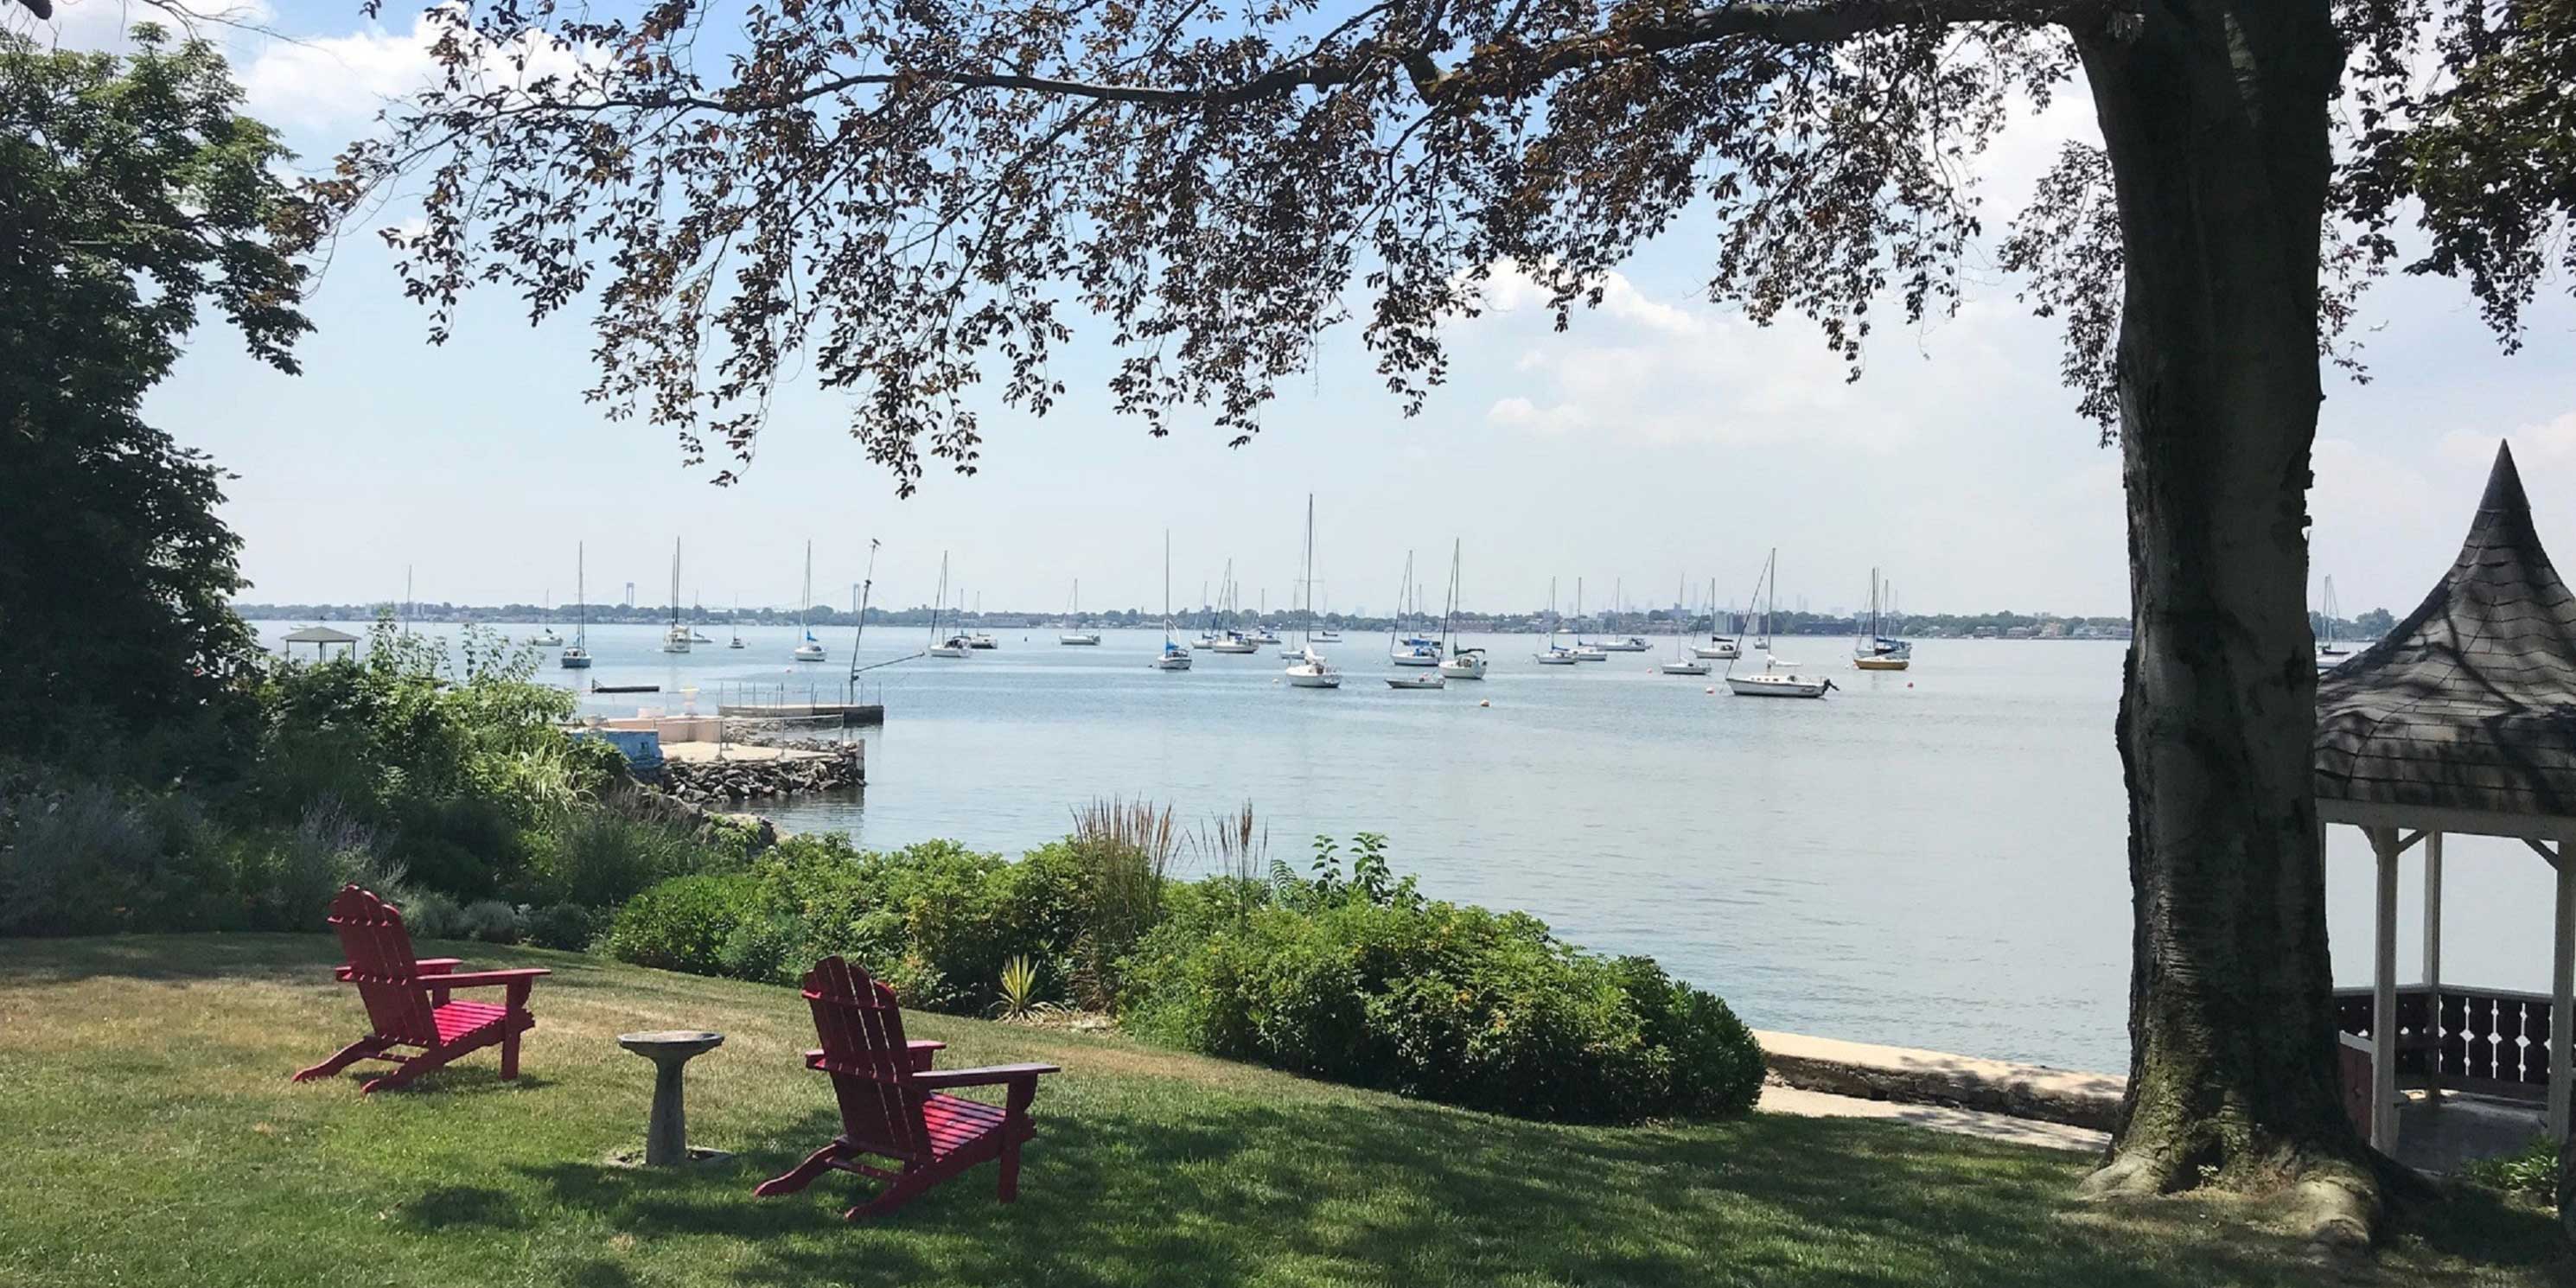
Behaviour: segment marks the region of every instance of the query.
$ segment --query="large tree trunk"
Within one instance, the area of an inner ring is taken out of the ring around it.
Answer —
[[[2320,392],[2317,334],[2318,243],[2330,163],[2327,110],[2343,61],[2323,0],[2150,3],[2143,32],[2133,40],[2087,39],[2081,46],[2116,184],[2126,251],[2126,294],[2117,354],[2135,624],[2118,730],[2131,806],[2130,864],[2135,902],[2130,1079],[2122,1126],[2094,1186],[2103,1191],[2168,1191],[2212,1179],[2239,1189],[2294,1182],[2310,1189],[2322,1231],[2363,1239],[2377,1202],[2365,1151],[2339,1105],[2320,837],[2309,775],[2315,680],[2306,607],[2306,495]]]

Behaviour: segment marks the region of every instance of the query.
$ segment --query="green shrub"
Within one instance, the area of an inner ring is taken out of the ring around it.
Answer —
[[[84,782],[62,787],[38,787],[9,802],[4,812],[12,820],[0,843],[0,935],[50,935],[177,930],[222,925],[239,919],[228,862],[219,836],[193,801],[180,797],[130,794],[102,784]]]
[[[1184,899],[1128,960],[1123,1019],[1137,1033],[1168,1044],[1471,1107],[1557,1120],[1610,1121],[1742,1113],[1758,1095],[1762,1058],[1750,1035],[1715,996],[1671,980],[1648,959],[1603,959],[1560,943],[1534,917],[1418,900],[1405,883],[1364,880],[1292,881],[1285,900],[1243,911],[1230,897],[1240,885],[1211,882]]]
[[[2517,1152],[2499,1157],[2474,1160],[2463,1166],[2460,1175],[2466,1180],[2544,1205],[2554,1205],[2559,1165],[2558,1145],[2545,1132],[2532,1136]]]
[[[423,890],[396,904],[410,937],[415,940],[461,938],[465,932],[464,912],[456,900],[440,892]]]
[[[524,929],[526,942],[542,947],[572,951],[588,950],[612,917],[607,911],[561,902],[535,910],[528,915]]]
[[[523,921],[519,910],[512,904],[499,900],[482,900],[465,906],[461,911],[459,929],[461,936],[489,943],[516,944],[523,938]]]
[[[682,829],[626,817],[607,809],[588,807],[559,811],[548,819],[542,838],[529,847],[530,863],[519,890],[529,903],[565,903],[594,908],[613,908],[664,879],[732,865],[726,855],[704,849]]]
[[[755,878],[735,874],[686,876],[671,879],[641,893],[621,907],[603,941],[604,948],[617,959],[651,967],[702,974],[721,974],[723,948],[737,927],[752,915],[758,890]]]

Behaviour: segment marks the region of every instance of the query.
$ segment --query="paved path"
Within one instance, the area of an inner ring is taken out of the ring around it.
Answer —
[[[2017,1144],[2070,1151],[2098,1152],[2108,1144],[2107,1132],[1983,1111],[1932,1104],[1911,1104],[1809,1091],[1772,1083],[1764,1086],[1758,1108],[1763,1112],[1810,1117],[1869,1118],[1903,1122],[1926,1128]]]
[[[1841,1097],[1930,1108],[1948,1107],[2105,1132],[2116,1123],[2125,1080],[2106,1074],[2067,1070],[1930,1051],[1757,1030],[1773,1079],[1790,1087]]]

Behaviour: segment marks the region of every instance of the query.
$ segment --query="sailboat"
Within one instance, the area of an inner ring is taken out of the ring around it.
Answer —
[[[1413,584],[1414,552],[1408,551],[1398,600],[1399,610],[1391,621],[1389,639],[1390,660],[1395,666],[1435,668],[1441,660],[1441,649],[1435,641],[1425,638],[1418,632],[1407,635],[1400,633],[1406,615],[1405,606]]]
[[[661,651],[671,654],[685,654],[691,651],[694,633],[682,625],[677,604],[677,594],[680,577],[681,552],[679,539],[675,538],[670,605],[670,621],[663,638]]]
[[[860,662],[864,638],[865,619],[872,590],[874,561],[881,544],[879,540],[871,538],[866,566],[862,581],[857,589],[854,616],[853,640],[848,675],[852,703],[858,702],[859,676],[862,671],[870,668],[862,666]]]
[[[733,609],[729,616],[729,623],[731,627],[731,636],[728,648],[734,650],[744,649],[746,646],[739,633],[739,608],[738,596]]]
[[[1578,662],[1606,662],[1607,654],[1603,648],[1586,642],[1581,637],[1580,625],[1583,620],[1582,604],[1583,596],[1583,580],[1578,576],[1575,619],[1577,624],[1576,640],[1567,653],[1572,660]]]
[[[713,640],[698,629],[697,623],[703,620],[704,615],[701,601],[694,593],[691,614],[690,636],[693,644],[713,644]]]
[[[1066,622],[1070,629],[1059,635],[1059,644],[1067,646],[1098,646],[1103,638],[1099,632],[1078,629],[1080,624],[1079,605],[1079,578],[1074,580]]]
[[[1857,669],[1869,671],[1903,671],[1910,667],[1911,643],[1888,635],[1882,620],[1882,601],[1883,587],[1878,570],[1874,568],[1871,574],[1870,609],[1867,635],[1855,640],[1854,664]]]
[[[929,647],[926,654],[931,657],[955,660],[968,658],[973,648],[972,639],[954,626],[944,637],[940,632],[939,617],[945,603],[949,573],[947,552],[943,551],[941,569],[933,605]],[[961,619],[965,611],[961,593],[957,614]]]
[[[792,652],[793,660],[801,663],[826,661],[828,651],[813,634],[806,623],[812,600],[811,583],[811,543],[810,538],[806,544],[804,579],[799,601],[798,624],[801,639]]]
[[[1342,678],[1340,672],[1331,666],[1314,646],[1311,606],[1311,575],[1313,563],[1313,496],[1310,492],[1308,500],[1304,560],[1310,610],[1307,616],[1307,626],[1298,658],[1285,669],[1284,678],[1291,687],[1322,689],[1338,689]]]
[[[1708,675],[1712,668],[1707,660],[1696,656],[1695,651],[1685,647],[1682,641],[1686,638],[1687,628],[1678,620],[1675,626],[1675,654],[1671,659],[1661,663],[1658,669],[1662,674],[1701,677]],[[1711,610],[1714,614],[1714,587],[1712,583],[1712,599]]]
[[[966,637],[969,648],[980,650],[991,650],[999,648],[996,639],[986,631],[980,628]],[[975,614],[980,625],[982,619],[980,604],[980,591],[975,595]],[[964,595],[961,589],[960,598],[960,620],[962,624],[964,605]]]
[[[1631,634],[1593,646],[1605,653],[1614,652],[1642,653],[1650,651],[1652,646],[1644,637]],[[1614,597],[1612,614],[1616,616],[1624,614],[1623,584],[1614,581]]]
[[[1572,650],[1557,643],[1557,635],[1560,622],[1556,609],[1557,581],[1551,577],[1548,616],[1549,629],[1546,647],[1532,657],[1541,665],[1571,665],[1577,660]]]
[[[586,550],[582,544],[577,543],[577,588],[576,595],[577,625],[574,643],[562,651],[558,664],[564,669],[588,669],[593,665],[591,656],[586,648],[586,595],[584,585],[586,569]]]
[[[1710,609],[1711,623],[1708,643],[1694,646],[1692,653],[1695,658],[1732,661],[1740,656],[1739,639],[1721,632],[1716,599],[1716,580],[1712,578],[1710,584]]]
[[[2317,645],[2316,666],[2322,670],[2336,666],[2346,659],[2349,650],[2338,641],[2336,633],[2339,608],[2332,575],[2325,576],[2321,612],[2323,629],[2322,636]]]
[[[1480,680],[1485,678],[1487,659],[1484,648],[1461,647],[1454,636],[1454,626],[1462,593],[1460,544],[1453,538],[1453,557],[1442,627],[1440,647],[1445,656],[1438,666],[1438,674],[1448,678]]]
[[[1219,594],[1204,641],[1207,648],[1216,654],[1247,655],[1257,654],[1260,645],[1253,637],[1234,624],[1239,617],[1239,589],[1232,574],[1232,565],[1229,559],[1220,583]]]
[[[1794,663],[1785,664],[1766,650],[1765,663],[1761,671],[1751,676],[1734,676],[1730,668],[1726,679],[1732,693],[1739,696],[1817,698],[1837,687],[1830,678],[1795,673]],[[1767,560],[1761,582],[1757,584],[1756,601],[1761,604],[1762,627],[1757,635],[1766,641],[1770,633],[1770,618],[1776,602],[1776,551],[1775,547]],[[1763,600],[1762,592],[1767,587],[1771,598]],[[1784,664],[1792,669],[1782,671]]]
[[[1173,638],[1173,625],[1170,608],[1170,536],[1168,528],[1165,535],[1164,599],[1165,603],[1164,626],[1164,639],[1161,649],[1153,663],[1156,669],[1167,671],[1185,671],[1191,668],[1191,655],[1189,649]]]
[[[563,640],[550,623],[541,627],[539,632],[530,638],[529,643],[538,647],[561,647]],[[551,619],[551,594],[549,589],[545,594],[544,615]]]

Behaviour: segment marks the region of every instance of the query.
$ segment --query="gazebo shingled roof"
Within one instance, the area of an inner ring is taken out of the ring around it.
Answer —
[[[2379,642],[2320,678],[2313,763],[2315,791],[2320,800],[2522,816],[2576,817],[2576,600],[2541,548],[2509,449],[2501,444],[2480,507],[2456,562],[2416,610]]]
[[[285,635],[282,642],[289,644],[353,644],[360,641],[358,636],[325,626],[300,628]]]

